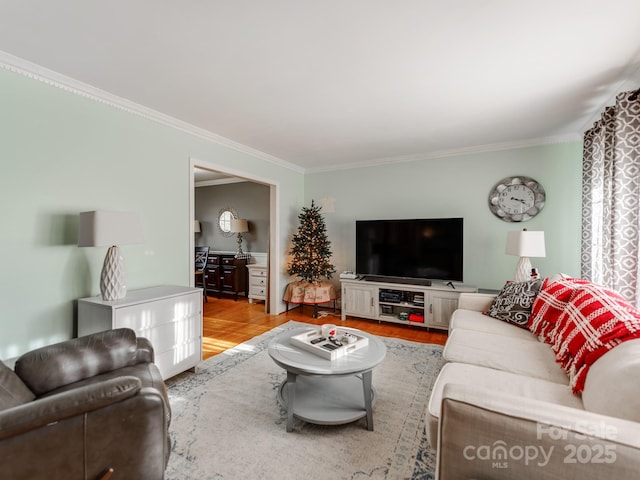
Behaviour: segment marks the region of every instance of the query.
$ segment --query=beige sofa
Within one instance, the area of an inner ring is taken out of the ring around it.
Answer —
[[[567,373],[556,361],[554,351],[529,330],[484,315],[495,297],[491,294],[461,294],[459,308],[452,316],[449,337],[443,352],[446,362],[433,387],[427,414],[427,435],[433,448],[438,449],[436,478],[445,480],[462,478],[493,479],[533,478],[538,479],[638,479],[640,472],[640,339],[626,341],[605,353],[589,368],[582,395],[573,394]]]

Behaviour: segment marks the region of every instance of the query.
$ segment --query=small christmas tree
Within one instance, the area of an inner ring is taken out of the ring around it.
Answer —
[[[292,257],[288,270],[289,275],[296,275],[301,279],[316,284],[322,276],[330,279],[336,268],[330,262],[331,254],[330,243],[326,235],[326,228],[323,217],[320,212],[322,206],[315,206],[313,199],[310,208],[303,207],[301,212],[298,216],[300,223],[298,233],[294,234],[292,241],[293,245],[290,250]]]

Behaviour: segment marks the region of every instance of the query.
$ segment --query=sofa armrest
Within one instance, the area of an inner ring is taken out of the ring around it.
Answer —
[[[496,296],[497,295],[492,294],[474,293],[462,293],[459,295],[458,306],[459,309],[463,309],[481,312],[488,310]]]
[[[155,359],[155,355],[153,347],[151,343],[147,338],[143,337],[137,337],[136,342],[137,346],[136,355],[136,363],[154,363]]]
[[[56,394],[0,412],[0,461],[2,465],[2,478],[63,480],[104,478],[105,474],[112,469],[115,473],[114,478],[131,479],[162,480],[170,452],[170,443],[166,411],[168,406],[157,388],[141,387],[138,378],[126,376],[112,379]]]
[[[141,390],[141,382],[138,378],[131,376],[122,376],[70,390],[54,395],[35,400],[0,412],[0,440],[32,430],[78,415],[82,415],[86,413],[126,399],[135,395]]]
[[[633,422],[531,399],[457,384],[449,384],[445,386],[438,430],[436,479],[466,478],[501,479],[552,479],[583,480],[608,478],[623,479],[635,479],[640,468],[640,424]]]

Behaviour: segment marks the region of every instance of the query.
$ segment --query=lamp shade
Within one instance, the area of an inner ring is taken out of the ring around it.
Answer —
[[[194,233],[201,233],[201,226],[200,221],[196,220],[194,220]]]
[[[143,238],[141,224],[138,213],[128,212],[98,211],[91,211],[89,212],[81,212],[79,217],[78,240],[78,247],[88,247],[122,245],[143,243]]]
[[[140,219],[136,213],[125,212],[92,211],[80,213],[78,235],[78,247],[92,247],[109,246],[102,268],[100,282],[100,288],[103,300],[112,301],[125,298],[127,290],[128,282],[124,260],[118,249],[118,245],[142,243],[143,239]]]
[[[521,231],[516,231],[508,232],[505,253],[511,255],[522,257],[546,257],[544,233],[543,231],[533,231],[523,230]]]
[[[249,231],[248,228],[248,223],[246,219],[231,219],[230,226],[230,232],[237,233],[244,233]]]

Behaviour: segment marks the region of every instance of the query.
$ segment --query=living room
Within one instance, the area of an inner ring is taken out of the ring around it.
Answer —
[[[190,199],[194,164],[271,186],[270,260],[273,267],[270,303],[273,313],[283,313],[282,293],[290,278],[286,273],[287,253],[301,207],[316,201],[322,206],[337,272],[355,269],[355,221],[369,219],[464,217],[464,283],[485,289],[498,289],[512,276],[518,258],[504,254],[507,233],[524,225],[500,221],[488,208],[488,196],[495,183],[507,176],[527,175],[544,186],[548,200],[543,210],[524,227],[545,232],[547,256],[532,260],[543,276],[561,272],[574,276],[581,275],[582,135],[621,91],[640,87],[637,52],[640,13],[636,2],[614,1],[611,6],[570,2],[563,6],[531,4],[539,24],[528,25],[527,33],[551,31],[557,44],[546,47],[551,65],[534,55],[506,47],[495,64],[479,62],[472,35],[457,47],[470,54],[452,63],[451,70],[430,71],[413,81],[404,69],[397,76],[393,50],[403,33],[372,44],[390,67],[367,70],[360,76],[346,79],[328,113],[314,101],[308,104],[309,119],[297,114],[250,122],[251,111],[236,111],[221,123],[257,125],[282,136],[298,122],[306,125],[307,135],[290,134],[295,145],[305,139],[310,152],[323,160],[311,162],[253,145],[199,125],[201,112],[216,110],[208,97],[188,98],[178,79],[188,75],[173,64],[160,71],[174,82],[170,93],[158,93],[138,63],[121,63],[124,53],[109,55],[96,46],[91,55],[73,57],[72,52],[91,35],[63,26],[77,6],[65,1],[67,9],[40,4],[38,12],[14,5],[0,8],[11,27],[0,33],[0,155],[1,196],[6,227],[0,238],[3,253],[0,359],[12,359],[31,349],[75,337],[78,299],[97,294],[104,248],[77,248],[78,212],[103,209],[138,212],[142,221],[144,244],[123,246],[131,289],[163,284],[192,285],[193,209]],[[459,140],[455,148],[427,135],[416,150],[398,148],[392,153],[372,138],[367,157],[349,154],[361,140],[361,130],[345,130],[342,150],[331,153],[323,146],[335,140],[318,126],[346,119],[379,135],[389,129],[395,133],[394,145],[412,143],[414,130],[404,138],[397,126],[413,102],[426,112],[435,97],[402,99],[403,90],[420,81],[425,91],[435,90],[430,80],[445,75],[464,80],[449,99],[452,114],[440,104],[440,135]],[[590,54],[586,46],[595,43],[585,32],[573,43],[568,30],[583,21],[600,38],[591,21],[595,11],[605,19],[609,8],[614,12],[608,23],[622,25],[600,42],[602,50]],[[266,81],[270,66],[254,58],[260,75],[243,73],[243,49],[238,51],[238,72],[231,76],[230,84],[263,80],[262,98],[300,82],[299,72],[278,89]],[[531,16],[500,2],[488,5],[480,18],[488,23],[492,13],[501,25],[510,15]],[[362,95],[370,105],[381,105],[375,121],[353,114],[351,100]],[[511,100],[518,89],[531,90],[531,96],[497,104],[484,101],[500,90]],[[482,136],[486,131],[503,132],[516,123],[534,132],[509,139],[502,135]],[[344,16],[349,31],[368,7],[357,2]],[[359,63],[336,54],[339,61],[324,66],[324,79],[338,78],[335,65]],[[182,53],[162,42],[155,56],[177,62]],[[558,67],[578,51],[583,62],[572,74]],[[113,13],[97,12],[113,20],[99,30],[109,44],[115,36]],[[458,125],[459,104],[483,106]],[[509,45],[509,38],[522,24],[516,22],[490,45]],[[554,82],[558,85],[544,98],[534,85]],[[398,82],[397,88],[388,91],[373,80],[388,81],[387,74]],[[171,109],[161,110],[153,97],[172,97]],[[130,97],[116,88],[129,80],[133,84]],[[461,15],[462,26],[471,28],[474,15]],[[259,28],[263,18],[254,12],[249,26]],[[369,59],[372,51],[363,44],[355,52]],[[108,84],[108,73],[122,71],[118,82]],[[47,52],[71,52],[67,58],[49,58]],[[525,37],[518,47],[527,49],[537,36]],[[603,62],[589,71],[588,56]],[[196,113],[188,118],[181,104],[188,104]],[[132,21],[125,30],[134,33],[141,24]],[[431,27],[448,18],[438,16],[428,22]],[[79,64],[85,65],[90,74],[80,77]],[[320,96],[320,90],[301,92],[309,97]],[[101,25],[101,20],[87,18],[87,25]],[[313,51],[323,49],[323,43],[312,43]],[[546,18],[537,9],[548,8]],[[465,69],[453,68],[467,61]]]

